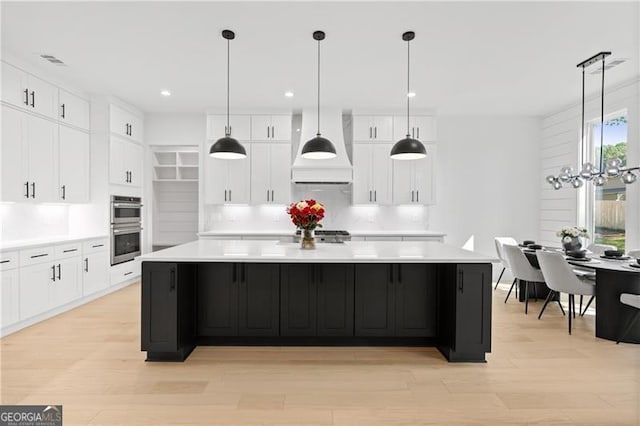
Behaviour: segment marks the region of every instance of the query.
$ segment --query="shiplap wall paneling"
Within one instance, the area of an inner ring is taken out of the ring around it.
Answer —
[[[154,211],[153,246],[170,246],[192,241],[197,239],[198,221],[198,185],[197,181],[154,182]]]

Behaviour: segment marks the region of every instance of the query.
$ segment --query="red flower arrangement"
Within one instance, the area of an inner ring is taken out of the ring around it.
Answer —
[[[323,205],[312,199],[308,199],[293,203],[287,207],[287,213],[290,215],[292,223],[298,228],[306,230],[312,230],[317,227],[321,227],[323,226],[319,223],[324,217],[325,210]]]

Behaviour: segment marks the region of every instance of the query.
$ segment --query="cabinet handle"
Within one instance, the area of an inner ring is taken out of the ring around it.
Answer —
[[[36,189],[36,183],[34,182],[30,185],[32,185],[32,193],[31,197],[34,198],[35,198],[36,194],[35,187]]]
[[[267,189],[266,193],[267,191],[267,202],[269,202],[270,191]]]
[[[274,190],[271,190],[271,202],[275,201],[274,200]]]
[[[63,253],[68,253],[77,251],[77,248],[73,248],[75,249],[71,249],[63,250]]]
[[[377,126],[375,126],[374,129],[374,138],[377,139]]]
[[[88,259],[89,258],[85,258],[85,272],[89,272]]]
[[[414,202],[414,192],[412,189],[411,194],[412,194],[411,197],[411,201]]]
[[[65,200],[66,198],[66,185],[63,185],[62,188],[62,199]]]
[[[102,247],[105,245],[103,244],[98,244],[96,245],[92,245],[92,248],[97,248]]]
[[[176,287],[176,272],[175,268],[171,268],[170,273],[170,292],[175,291]]]
[[[227,199],[227,190],[225,190],[224,193],[224,200],[226,203]]]
[[[271,138],[270,137],[270,128],[271,127],[267,126],[267,139]]]
[[[57,265],[58,269],[58,274],[57,279],[60,280],[61,280],[61,264],[59,264]]]
[[[61,118],[65,119],[65,106],[64,102],[61,106],[62,111]]]
[[[370,132],[369,131],[370,135],[371,136],[369,136],[371,140],[373,138],[372,133],[372,127],[369,128]]]
[[[132,131],[133,127],[131,123],[129,126],[129,136],[132,136]]]
[[[418,127],[416,128],[417,134],[417,139],[420,139],[420,128]]]
[[[48,253],[41,253],[43,254],[34,255],[30,256],[31,259],[36,258],[38,258],[48,256]]]
[[[373,201],[372,200],[372,192],[373,191],[369,190],[369,202]]]
[[[4,260],[0,261],[0,265],[1,264],[9,263],[11,260],[9,259]]]
[[[25,102],[24,100],[25,105],[29,106],[29,93],[28,89],[26,89],[24,90],[25,98]]]
[[[229,126],[229,135],[231,135],[232,131],[232,126]]]
[[[32,91],[31,94],[31,107],[35,108],[35,91]]]
[[[28,181],[24,184],[26,189],[26,193],[25,197],[28,198],[29,198],[29,183]]]
[[[458,286],[458,290],[462,293],[464,292],[464,281],[463,270],[459,270],[458,274],[459,276]]]
[[[413,126],[411,129],[412,138],[415,138],[415,129]]]
[[[133,274],[133,271],[128,272],[124,273],[124,276],[127,276]]]
[[[231,190],[227,191],[229,192],[229,200],[231,203],[232,199],[232,192]]]
[[[377,202],[377,190],[374,190],[374,202]]]
[[[275,139],[275,131],[274,126],[271,126],[271,138],[274,139]]]
[[[53,265],[52,268],[52,278],[51,278],[54,283],[56,279],[55,269],[55,265]]]
[[[419,190],[416,190],[416,202],[419,202]]]

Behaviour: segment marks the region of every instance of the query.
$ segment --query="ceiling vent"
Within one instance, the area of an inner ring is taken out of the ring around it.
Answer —
[[[66,64],[61,60],[52,55],[43,54],[39,56],[49,62],[55,65],[60,66],[66,66]]]
[[[627,61],[627,58],[616,58],[618,59],[613,59],[605,63],[605,71],[617,66]],[[596,66],[598,67],[594,67],[594,70],[589,74],[594,75],[601,74],[602,72],[602,67],[600,66]]]

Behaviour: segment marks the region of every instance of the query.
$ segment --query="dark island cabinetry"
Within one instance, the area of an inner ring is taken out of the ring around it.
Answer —
[[[147,352],[147,360],[184,360],[196,345],[238,344],[243,345],[277,344],[318,345],[435,345],[451,361],[483,361],[491,348],[491,264],[417,263],[323,263],[175,262],[143,262],[142,303],[142,350]]]

